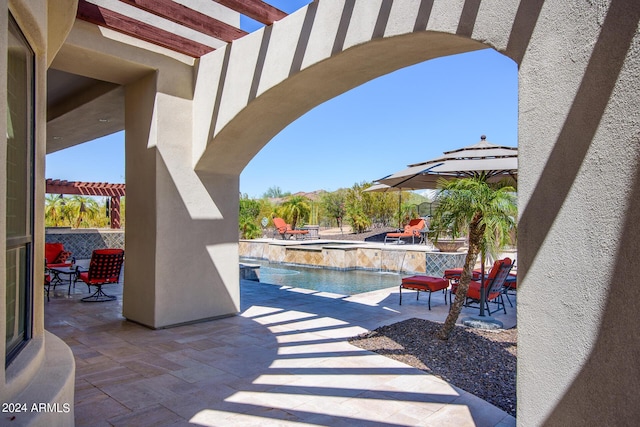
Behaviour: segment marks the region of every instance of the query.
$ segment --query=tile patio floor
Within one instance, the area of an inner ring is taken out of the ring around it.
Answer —
[[[399,307],[397,288],[348,297],[245,281],[241,284],[242,306],[240,315],[214,321],[160,330],[151,330],[125,320],[121,314],[122,287],[118,284],[105,287],[106,292],[119,296],[117,301],[101,303],[81,303],[80,298],[87,295],[87,287],[80,282],[69,297],[65,287],[51,292],[51,301],[45,304],[45,328],[65,341],[72,348],[76,362],[75,417],[77,426],[348,426],[515,426],[515,419],[494,406],[435,377],[393,360],[349,345],[348,338],[376,327],[414,317],[443,321],[447,311],[441,294],[433,294],[431,313],[427,309],[426,294],[417,301],[408,293]],[[515,309],[508,309],[508,315],[495,315],[509,327],[515,325]]]

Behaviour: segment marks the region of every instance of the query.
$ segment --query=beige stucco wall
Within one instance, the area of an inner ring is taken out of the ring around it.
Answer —
[[[159,328],[236,314],[239,310],[239,274],[237,266],[237,223],[238,197],[228,196],[228,190],[238,192],[238,176],[211,174],[197,175],[192,166],[190,145],[193,138],[193,106],[191,100],[166,92],[163,88],[171,85],[163,79],[176,78],[177,74],[165,75],[160,71],[128,85],[126,89],[126,174],[128,200],[127,215],[125,280],[123,313],[126,318],[153,328]],[[187,86],[191,84],[192,73],[186,71],[175,84]]]
[[[634,270],[640,252],[637,239],[640,225],[638,169],[640,156],[640,35],[638,31],[640,3],[633,1],[596,2],[589,7],[581,2],[545,2],[520,67],[520,104],[519,137],[520,175],[519,280],[518,416],[526,426],[545,422],[549,425],[633,425],[640,414],[636,396],[640,381],[637,353],[640,349],[639,332],[636,320],[640,292]]]
[[[24,403],[29,411],[9,414],[3,413],[3,420],[15,415],[10,425],[20,426],[25,425],[60,426],[73,425],[73,407],[75,363],[69,347],[56,337],[44,331],[44,297],[43,276],[41,270],[34,269],[32,280],[34,285],[33,308],[33,328],[32,339],[7,368],[2,364],[0,379],[0,402]],[[0,2],[0,18],[4,35],[0,40],[4,52],[0,57],[0,71],[6,83],[7,31],[9,11],[14,16],[35,54],[35,115],[36,119],[34,135],[35,141],[35,200],[44,200],[44,162],[46,138],[46,70],[48,63],[48,49],[57,50],[62,40],[51,33],[56,31],[60,34],[67,33],[74,21],[64,9],[74,5],[73,1],[14,0]],[[36,202],[34,212],[34,225],[33,248],[36,259],[44,253],[44,205]],[[0,331],[6,330],[5,259],[3,255],[0,259],[0,315]],[[69,411],[60,413],[31,411],[31,404],[40,402],[69,404]],[[0,253],[6,253],[6,243],[5,203],[0,203]],[[6,103],[2,103],[0,114],[0,134],[7,134]],[[0,153],[0,176],[4,177],[6,173],[6,143],[2,143]],[[0,183],[0,196],[4,201],[6,197],[5,178]],[[0,85],[3,100],[7,98],[6,84]],[[5,355],[5,342],[3,338],[0,347]],[[48,27],[48,23],[56,23],[55,31]]]
[[[633,401],[640,379],[633,357],[639,346],[634,318],[639,294],[632,268],[638,252],[637,170],[639,125],[638,36],[639,3],[632,0],[585,2],[575,0],[566,2],[376,1],[341,2],[322,0],[267,29],[240,40],[225,51],[215,52],[202,59],[201,69],[213,68],[223,70],[207,82],[206,95],[200,100],[212,119],[207,144],[195,140],[196,169],[235,174],[282,128],[314,106],[365,81],[404,66],[430,58],[480,48],[475,40],[506,54],[519,64],[520,91],[519,122],[519,203],[521,219],[519,234],[519,317],[518,422],[522,425],[596,425],[634,423],[639,413]]]
[[[640,346],[635,318],[640,294],[633,269],[638,252],[640,186],[637,182],[640,127],[639,35],[640,3],[635,0],[563,1],[364,0],[350,1],[320,0],[270,27],[243,38],[200,59],[193,71],[190,63],[109,40],[88,23],[76,23],[53,62],[60,69],[124,85],[126,94],[126,133],[127,175],[128,197],[124,313],[128,318],[155,328],[236,313],[239,306],[237,249],[238,176],[246,164],[274,135],[311,108],[366,81],[405,66],[433,58],[490,46],[512,58],[519,64],[519,298],[518,423],[522,425],[633,425],[640,412],[634,402],[640,379],[635,356]],[[42,286],[36,286],[34,314],[36,335],[15,376],[4,371],[3,397],[14,397],[34,378],[46,355],[42,316]],[[10,1],[38,54],[38,93],[44,94],[44,70],[47,64],[46,7],[61,2]],[[43,197],[44,130],[38,123],[37,200]],[[4,241],[4,207],[0,204],[0,241]],[[43,234],[36,234],[35,253],[42,253]],[[44,103],[38,102],[38,117],[44,117]],[[5,157],[1,152],[0,171],[4,171]],[[6,0],[0,12],[6,22]],[[41,218],[42,206],[34,213]]]

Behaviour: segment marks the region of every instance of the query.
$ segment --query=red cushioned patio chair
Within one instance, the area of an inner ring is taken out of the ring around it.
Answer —
[[[513,264],[510,258],[503,258],[505,259],[495,261],[490,272],[484,282],[486,295],[485,304],[485,308],[489,315],[497,311],[501,308],[506,315],[506,309],[502,295],[505,284]],[[466,307],[479,307],[481,296],[481,281],[474,279],[470,283],[465,304]],[[453,282],[450,291],[450,302],[451,300],[451,295],[456,293],[458,284]],[[489,301],[497,304],[496,310],[490,311]]]
[[[292,229],[290,225],[285,222],[284,219],[276,217],[277,218],[273,218],[273,222],[275,227],[278,233],[283,239],[287,239],[293,236],[297,239],[300,235],[304,238],[309,232],[308,230],[298,230]]]
[[[506,297],[511,307],[513,307],[513,304],[510,299],[508,295],[516,295],[517,287],[517,273],[512,271],[509,274],[507,278],[503,289],[503,293]]]
[[[65,251],[63,243],[45,243],[45,262],[47,268],[63,267],[67,267],[71,265],[71,263],[66,261],[71,258],[72,253],[68,251]]]
[[[386,233],[384,242],[386,245],[387,240],[394,241],[398,243],[404,238],[412,238],[412,244],[415,244],[415,237],[421,238],[421,231],[426,228],[426,223],[424,219],[418,218],[417,219],[413,219],[405,226],[403,231],[394,232]]]
[[[45,243],[45,271],[46,277],[50,277],[46,283],[47,288],[47,297],[49,301],[49,292],[51,285],[55,289],[57,285],[66,285],[60,276],[61,272],[51,269],[70,267],[72,264],[72,252],[66,251],[62,243],[55,242],[51,243]],[[70,294],[71,281],[70,279],[69,288],[69,292]]]
[[[118,283],[124,257],[124,250],[120,249],[98,249],[93,251],[88,271],[83,271],[78,274],[78,279],[86,283],[88,287],[93,286],[97,288],[96,292],[90,296],[81,299],[82,301],[89,302],[102,302],[116,300],[115,296],[105,294],[102,290],[102,286],[106,284]]]

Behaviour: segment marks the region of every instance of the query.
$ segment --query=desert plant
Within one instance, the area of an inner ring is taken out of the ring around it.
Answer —
[[[74,195],[67,202],[67,206],[69,210],[70,217],[74,219],[74,224],[75,228],[85,227],[84,228],[97,226],[99,217],[103,214],[97,201],[93,198],[88,196]]]
[[[447,317],[439,333],[439,338],[447,340],[458,318],[465,300],[478,254],[484,257],[487,252],[494,253],[509,242],[510,233],[515,227],[515,220],[517,213],[517,209],[513,187],[494,187],[481,177],[460,179],[441,183],[442,190],[437,197],[438,204],[431,226],[435,233],[436,239],[441,234],[449,234],[453,237],[469,233],[469,248],[454,301]]]
[[[45,225],[55,227],[64,225],[69,216],[66,200],[62,195],[56,195],[50,194],[45,196]]]
[[[287,214],[287,217],[291,219],[291,225],[292,229],[295,229],[299,221],[302,222],[306,221],[308,219],[311,209],[309,203],[309,199],[305,197],[301,196],[290,196],[282,205],[282,207]]]
[[[239,225],[241,236],[241,238],[246,239],[254,239],[258,238],[262,236],[262,231],[261,227],[257,224],[255,219],[247,217],[241,217],[239,220]]]
[[[346,214],[345,205],[345,200],[346,198],[344,190],[339,190],[329,193],[324,193],[321,198],[321,203],[325,211],[330,218],[336,220],[338,227],[342,228],[342,220]]]
[[[360,209],[356,208],[352,208],[347,211],[348,219],[354,232],[358,233],[362,233],[366,231],[371,225],[371,219],[366,215]]]

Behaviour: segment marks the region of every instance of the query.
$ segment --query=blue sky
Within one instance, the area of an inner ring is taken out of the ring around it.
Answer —
[[[508,58],[489,49],[432,60],[402,69],[367,83],[320,105],[285,128],[269,142],[247,166],[240,177],[240,191],[251,197],[260,197],[272,186],[289,192],[324,190],[332,191],[362,182],[370,182],[404,168],[408,164],[433,158],[448,150],[476,143],[484,133],[492,143],[510,146],[517,145],[517,66]],[[124,183],[124,132],[119,133],[51,154],[47,156],[46,177],[70,180]],[[310,2],[306,0],[271,0],[272,4],[289,13]],[[256,23],[243,20],[242,27],[251,30]],[[282,162],[283,153],[291,154],[291,160]],[[101,158],[100,164],[85,160]]]

